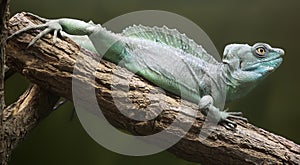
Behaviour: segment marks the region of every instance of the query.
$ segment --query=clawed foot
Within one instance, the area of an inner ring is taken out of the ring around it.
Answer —
[[[236,122],[235,122],[230,119],[236,119],[248,122],[248,121],[246,118],[242,117],[242,112],[227,112],[228,109],[221,111],[213,105],[213,99],[211,96],[207,95],[203,97],[202,97],[199,103],[199,107],[202,113],[207,116],[209,120],[219,123],[219,124],[224,126],[226,129],[230,129],[231,130],[235,129],[237,125]]]
[[[28,47],[30,47],[32,45],[39,39],[45,35],[53,31],[54,32],[53,39],[53,43],[55,44],[57,40],[57,35],[62,29],[62,27],[59,22],[59,19],[55,20],[50,20],[40,18],[44,21],[47,21],[44,24],[32,26],[26,27],[14,33],[6,39],[8,39],[8,40],[15,36],[27,31],[32,30],[41,29],[45,29],[37,35],[29,44]]]
[[[230,121],[230,117],[232,119],[236,119],[241,120],[247,122],[248,122],[247,118],[242,117],[242,112],[227,112],[228,109],[224,111],[220,111],[220,113],[224,113],[222,114],[223,118],[222,117],[219,123],[225,127],[227,129],[231,129],[231,130],[235,128],[237,126],[236,122],[235,122],[231,120]]]

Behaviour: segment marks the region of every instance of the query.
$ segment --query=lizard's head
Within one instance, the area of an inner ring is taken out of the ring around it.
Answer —
[[[277,48],[273,48],[269,45],[264,43],[257,43],[252,46],[250,46],[246,44],[231,44],[226,46],[224,51],[223,60],[224,63],[228,63],[232,67],[241,69],[243,71],[250,71],[255,72],[259,74],[264,75],[273,71],[282,63],[282,56],[284,55],[284,51],[281,49]]]
[[[227,82],[229,85],[229,91],[227,95],[229,99],[227,100],[231,100],[242,97],[252,90],[258,83],[258,82],[264,78],[277,68],[282,62],[282,57],[284,54],[284,50],[277,48],[273,48],[269,45],[264,43],[258,43],[251,46],[244,44],[233,44],[227,45],[224,51],[223,59],[223,63],[227,64],[230,70],[231,80]]]

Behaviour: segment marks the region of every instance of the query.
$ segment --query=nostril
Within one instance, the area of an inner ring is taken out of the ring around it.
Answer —
[[[276,51],[277,52],[282,56],[285,54],[285,51],[282,49],[277,48]]]

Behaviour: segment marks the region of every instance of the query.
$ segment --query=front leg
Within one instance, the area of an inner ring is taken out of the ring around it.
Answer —
[[[199,103],[199,107],[202,113],[206,116],[212,117],[208,119],[210,120],[221,124],[226,128],[228,129],[232,129],[236,127],[237,125],[234,121],[230,120],[230,118],[242,120],[247,122],[247,119],[243,117],[241,117],[242,113],[240,112],[235,112],[219,111],[221,110],[213,105],[214,101],[211,95],[206,95],[201,98]],[[208,115],[209,114],[211,115]]]

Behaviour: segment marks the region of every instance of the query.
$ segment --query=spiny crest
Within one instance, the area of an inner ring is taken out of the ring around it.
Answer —
[[[213,64],[219,63],[212,57],[214,56],[209,55],[202,46],[198,45],[195,41],[189,38],[184,34],[180,33],[178,30],[174,29],[169,29],[169,28],[165,26],[161,27],[156,27],[158,26],[151,27],[140,25],[135,25],[125,28],[122,33],[124,36],[131,37],[141,38],[153,41],[177,48],[181,49],[183,51],[210,63],[215,63]]]

